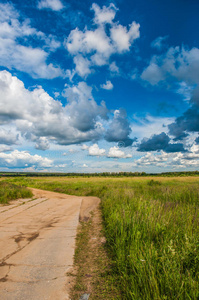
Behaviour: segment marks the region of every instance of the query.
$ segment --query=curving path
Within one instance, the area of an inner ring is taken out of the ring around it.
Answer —
[[[68,299],[69,284],[67,274],[72,266],[75,246],[75,239],[77,227],[80,219],[87,220],[91,211],[99,204],[100,200],[94,197],[78,197],[35,189],[31,189],[34,194],[34,200],[30,199],[14,201],[10,206],[0,206],[0,300],[17,300],[48,299],[57,300]]]

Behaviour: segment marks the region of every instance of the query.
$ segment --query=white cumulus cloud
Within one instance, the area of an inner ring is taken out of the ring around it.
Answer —
[[[119,24],[116,24],[111,28],[110,32],[111,34],[111,38],[116,48],[116,51],[120,53],[124,51],[129,51],[129,49],[134,40],[140,37],[140,30],[139,32],[140,25],[135,22],[131,22],[133,23],[129,26],[129,31],[126,26],[123,26]]]
[[[10,168],[14,167],[23,168],[25,165],[25,167],[29,167],[33,166],[36,168],[48,168],[52,166],[53,161],[47,158],[37,155],[32,155],[29,153],[25,151],[21,151],[15,150],[10,153],[0,153],[0,166],[2,167],[6,167]]]
[[[76,66],[75,69],[76,73],[82,77],[84,77],[92,72],[88,69],[91,69],[94,67],[109,64],[109,58],[114,54],[121,54],[124,52],[130,51],[130,48],[134,41],[140,37],[140,26],[137,22],[133,22],[127,27],[122,25],[117,22],[113,22],[117,10],[113,3],[108,6],[109,7],[103,6],[101,9],[97,4],[93,4],[91,8],[96,13],[93,20],[95,24],[94,28],[88,29],[86,26],[83,31],[78,28],[73,29],[65,40],[64,45],[67,50],[73,57],[74,62]],[[114,62],[110,65],[110,70],[115,73],[119,72],[118,68]],[[85,65],[86,71],[82,71],[83,67],[78,68],[79,63]],[[82,61],[84,57],[85,61]]]
[[[164,168],[168,167],[178,169],[183,169],[185,170],[192,167],[195,168],[199,166],[199,147],[198,145],[194,145],[190,147],[189,151],[181,153],[182,152],[174,153],[167,153],[163,151],[161,151],[158,153],[154,153],[148,152],[147,154],[136,160],[134,162],[136,166],[147,167],[155,166],[156,167],[164,167]]]
[[[48,58],[49,54],[45,50],[38,47],[32,47],[31,45],[25,46],[23,43],[25,40],[26,44],[29,38],[33,39],[37,42],[43,41],[44,45],[43,48],[49,49],[53,51],[61,45],[52,35],[47,36],[43,33],[30,26],[30,20],[26,19],[22,21],[19,14],[11,4],[5,4],[1,3],[0,7],[0,65],[5,67],[9,69],[16,69],[20,71],[25,72],[29,74],[35,78],[44,78],[51,79],[56,77],[63,76],[63,72],[60,67],[46,62]]]
[[[104,6],[103,5],[102,9],[95,3],[93,3],[91,7],[91,10],[93,10],[95,14],[94,21],[97,24],[112,23],[112,22],[115,17],[117,9],[113,3],[111,3],[108,7]]]
[[[89,74],[91,73],[90,66],[91,64],[89,60],[85,58],[81,55],[78,55],[74,57],[74,64],[76,65],[75,69],[78,75],[82,76],[80,77],[85,77]]]
[[[153,56],[148,66],[144,70],[141,76],[142,79],[148,82],[152,85],[156,85],[163,81],[167,82],[174,79],[179,82],[184,82],[189,85],[199,84],[199,78],[198,74],[199,70],[199,48],[185,49],[183,46],[182,48],[178,47],[171,47],[167,52],[161,55],[157,55]]]
[[[108,111],[104,102],[98,105],[92,95],[92,88],[88,86],[85,82],[81,82],[76,86],[66,87],[63,94],[67,99],[67,103],[64,107],[60,102],[55,100],[46,93],[41,87],[37,87],[30,91],[25,88],[23,82],[6,71],[0,71],[0,124],[4,125],[9,124],[14,124],[23,137],[36,143],[36,149],[47,149],[49,140],[59,144],[66,145],[101,139],[104,131],[101,120],[106,120]],[[5,132],[1,130],[3,142],[9,144],[15,142],[15,137],[10,136],[6,141]]]
[[[93,145],[89,147],[88,151],[90,156],[100,156],[104,155],[106,151],[104,150],[106,149],[100,149],[98,145],[97,144],[93,144]]]
[[[131,154],[127,154],[123,151],[118,148],[118,147],[115,146],[110,148],[108,153],[107,156],[107,157],[112,158],[131,158],[132,156]]]
[[[101,85],[101,87],[102,89],[111,90],[113,89],[113,85],[111,81],[107,80],[106,83]]]

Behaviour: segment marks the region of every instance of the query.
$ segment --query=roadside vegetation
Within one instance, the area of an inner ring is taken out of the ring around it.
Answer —
[[[70,298],[74,300],[79,300],[83,294],[89,294],[89,300],[102,300],[107,299],[112,300],[121,299],[120,287],[115,284],[118,280],[117,275],[112,269],[111,258],[108,257],[105,244],[105,239],[103,235],[104,233],[102,223],[101,213],[99,209],[100,208],[96,208],[91,217],[87,222],[83,221],[80,222],[76,239],[76,247],[74,260],[74,264],[75,268],[72,273],[67,274],[72,278],[71,294]]]
[[[21,198],[28,198],[32,197],[32,192],[25,187],[19,186],[15,184],[3,181],[0,181],[0,203],[3,204],[8,204],[10,200],[13,200]]]
[[[92,195],[100,197],[103,221],[106,238],[106,247],[112,262],[112,271],[118,279],[116,285],[120,287],[121,299],[150,300],[190,299],[199,300],[199,177],[168,178],[164,177],[102,178],[46,178],[16,178],[7,180],[28,186],[64,193],[88,196]]]

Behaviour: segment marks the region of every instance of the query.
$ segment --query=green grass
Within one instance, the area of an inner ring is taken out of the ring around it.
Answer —
[[[20,198],[28,198],[32,197],[32,192],[25,187],[19,186],[15,184],[9,183],[4,181],[0,181],[0,203],[3,204],[8,204],[10,200],[14,200]]]
[[[199,178],[194,177],[172,178],[134,178],[55,178],[15,178],[10,181],[20,182],[25,185],[65,193],[79,195],[92,195],[100,197],[102,201],[101,205],[108,250],[112,259],[114,271],[120,279],[116,284],[120,286],[122,293],[122,299],[149,300],[192,299],[199,300]]]
[[[157,185],[143,184],[132,192],[129,188],[117,190],[117,193],[110,191],[108,196],[102,204],[103,213],[107,235],[108,245],[111,250],[115,264],[116,271],[120,273],[122,289],[124,293],[124,299],[199,299],[199,293],[199,218],[198,202],[199,192],[198,187],[193,186],[187,187],[173,187]]]

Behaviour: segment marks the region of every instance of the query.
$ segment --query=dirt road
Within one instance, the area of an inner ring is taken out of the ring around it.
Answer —
[[[90,212],[98,205],[100,200],[94,197],[79,197],[39,190],[32,189],[35,199],[20,200],[13,202],[10,206],[0,206],[0,300],[32,300],[49,299],[56,300],[69,299],[68,292],[69,281],[67,274],[72,266],[75,246],[75,239],[79,218],[86,221]]]

